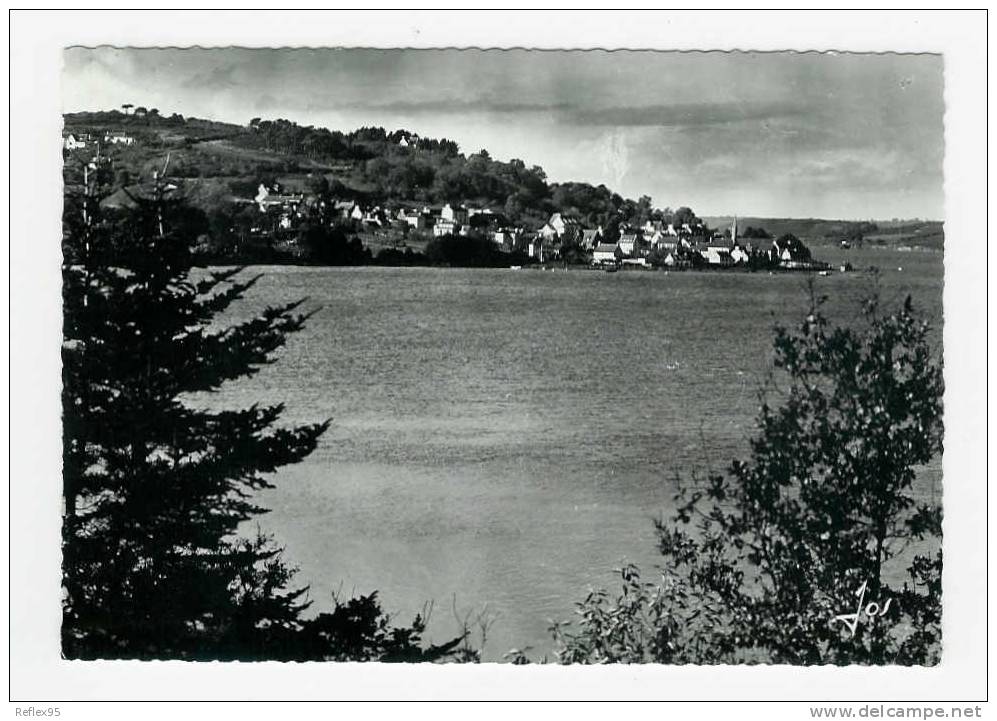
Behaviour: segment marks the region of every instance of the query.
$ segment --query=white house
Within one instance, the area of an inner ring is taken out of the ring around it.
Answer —
[[[455,207],[448,203],[442,207],[440,215],[442,219],[459,225],[463,225],[467,223],[469,216],[467,209],[459,206]]]
[[[105,134],[105,141],[114,144],[129,146],[133,145],[135,141],[133,137],[124,133],[116,132]]]
[[[73,134],[69,134],[64,140],[64,149],[71,150],[81,149],[86,147],[86,141],[82,136],[78,137]]]
[[[620,236],[618,245],[623,254],[628,257],[634,257],[640,254],[643,244],[642,239],[639,233],[625,233]]]
[[[261,212],[266,212],[267,209],[273,207],[283,207],[292,210],[296,210],[299,204],[303,201],[304,197],[302,194],[283,194],[278,183],[270,187],[262,183],[258,186],[258,192],[254,199],[258,206]]]
[[[750,256],[747,250],[739,245],[737,245],[731,250],[730,255],[735,264],[743,264],[748,262]]]
[[[725,245],[709,244],[701,253],[706,260],[708,264],[723,267],[733,265],[734,262],[731,256],[731,248]]]
[[[580,224],[576,219],[564,216],[562,213],[558,212],[553,214],[540,231],[546,240],[552,240],[556,239],[567,240],[574,239],[581,231]]]
[[[430,215],[417,209],[409,210],[401,209],[397,215],[397,219],[408,223],[413,229],[422,230],[429,227]]]
[[[521,234],[521,229],[517,228],[500,228],[493,232],[493,241],[499,246],[505,249],[514,249],[517,240]]]
[[[649,240],[651,248],[666,251],[674,250],[677,246],[677,239],[672,235],[668,234],[666,230],[662,229],[654,233]]]
[[[347,219],[351,217],[356,204],[354,201],[334,201],[333,206],[333,211],[342,218]]]
[[[650,236],[665,231],[665,225],[663,221],[659,220],[654,220],[648,219],[642,229],[646,236]]]
[[[261,183],[258,187],[258,192],[254,199],[257,203],[261,205],[261,210],[263,205],[273,193],[276,193],[279,189],[276,184],[272,187],[268,187],[265,183]]]
[[[794,237],[784,237],[780,239],[773,240],[770,255],[784,262],[798,262],[803,263],[811,261],[811,254],[808,248],[800,241]]]
[[[663,262],[666,267],[673,268],[686,268],[691,266],[691,261],[688,259],[679,255],[678,251],[669,251],[665,257]]]
[[[387,218],[385,212],[378,206],[376,206],[363,213],[361,222],[366,225],[374,225],[381,226],[387,224]]]
[[[610,243],[599,243],[594,250],[592,260],[593,264],[607,264],[605,263],[617,264],[623,257],[623,253],[619,245]]]
[[[457,224],[451,219],[447,219],[442,216],[434,225],[433,232],[434,237],[439,237],[453,235],[457,232]]]
[[[548,222],[552,225],[559,235],[563,235],[570,230],[575,228],[579,225],[577,220],[564,216],[559,212],[553,214]]]

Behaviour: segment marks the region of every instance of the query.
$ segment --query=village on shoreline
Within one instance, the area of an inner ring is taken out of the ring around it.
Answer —
[[[318,194],[288,193],[277,183],[271,186],[261,184],[253,201],[266,221],[253,227],[253,232],[270,238],[297,231],[315,212],[331,219],[326,222],[347,228],[349,232],[390,243],[395,249],[408,247],[408,240],[429,242],[433,239],[468,239],[493,243],[495,251],[532,265],[564,263],[602,268],[644,268],[661,267],[678,270],[700,268],[739,268],[825,271],[831,266],[813,258],[810,249],[796,237],[788,234],[775,240],[762,229],[749,228],[747,236],[739,235],[736,217],[728,230],[714,230],[690,213],[685,222],[648,219],[642,227],[623,222],[611,233],[600,227],[588,227],[567,212],[554,212],[538,230],[509,225],[506,217],[490,208],[447,203],[441,206],[365,206],[353,200],[325,200]]]

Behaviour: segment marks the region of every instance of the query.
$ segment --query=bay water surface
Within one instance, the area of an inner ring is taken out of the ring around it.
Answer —
[[[347,596],[377,590],[383,605],[403,624],[432,601],[429,638],[442,642],[459,627],[455,616],[484,612],[493,620],[484,648],[485,660],[500,660],[508,649],[530,647],[533,658],[550,651],[549,620],[568,619],[590,586],[616,586],[612,568],[635,561],[650,578],[658,561],[653,519],[670,516],[678,476],[689,480],[746,455],[763,384],[772,366],[773,325],[799,323],[807,313],[808,295],[803,274],[539,271],[403,268],[315,268],[282,266],[246,269],[264,276],[224,320],[246,319],[268,305],[306,298],[302,309],[315,312],[303,331],[292,336],[274,364],[193,402],[221,409],[283,401],[287,423],[333,420],[313,455],[273,476],[276,488],[260,495],[270,512],[258,524],[277,538],[318,610],[329,608],[331,593]],[[942,254],[870,249],[818,253],[827,260],[879,266],[883,303],[896,307],[908,292],[932,323],[932,345],[941,354]],[[825,312],[836,324],[860,323],[860,300],[874,285],[870,274],[857,272],[815,278],[816,290],[828,296]],[[940,458],[920,474],[918,493],[941,497]]]

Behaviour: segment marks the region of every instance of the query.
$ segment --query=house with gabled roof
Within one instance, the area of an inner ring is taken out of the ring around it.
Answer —
[[[439,237],[455,235],[460,227],[457,223],[442,216],[437,219],[433,227],[433,233],[434,237]]]
[[[68,150],[75,150],[85,148],[89,139],[87,136],[73,134],[71,133],[64,138],[64,148]]]
[[[269,186],[262,182],[258,188],[258,192],[254,199],[261,212],[265,212],[270,208],[278,207],[293,211],[304,201],[304,194],[285,193],[279,183],[275,183]]]
[[[416,230],[424,230],[430,228],[433,224],[433,218],[428,208],[418,209],[409,209],[401,208],[396,215],[397,219],[406,222],[412,228]]]
[[[135,138],[123,132],[109,132],[104,135],[104,140],[112,144],[130,146],[134,144]]]
[[[379,206],[375,206],[368,209],[362,214],[361,223],[365,225],[374,225],[380,227],[388,225],[388,217],[385,211]]]
[[[356,201],[348,200],[338,200],[333,202],[332,206],[332,210],[335,215],[343,219],[350,219],[357,205]]]
[[[666,267],[679,269],[684,268],[688,268],[692,266],[692,262],[688,256],[676,249],[669,251],[664,258],[663,263]]]
[[[514,229],[504,228],[499,228],[492,232],[492,239],[495,244],[501,248],[510,250],[514,247],[516,239],[516,232]]]
[[[667,233],[666,229],[662,229],[655,232],[648,240],[651,249],[666,251],[674,250],[678,245],[678,241],[677,237]]]
[[[546,240],[551,241],[558,240],[562,242],[575,239],[581,234],[581,226],[579,220],[556,211],[550,218],[546,224],[541,228],[540,233]]]
[[[654,220],[648,219],[642,228],[645,236],[651,236],[657,233],[662,232],[665,228],[665,223],[661,220]]]
[[[624,232],[620,237],[618,245],[620,249],[626,257],[634,257],[642,254],[644,244],[643,237],[640,232]]]
[[[708,242],[701,251],[701,254],[708,264],[712,266],[726,267],[735,264],[731,254],[733,246],[729,244],[717,242]]]
[[[593,250],[600,242],[602,238],[602,232],[601,228],[591,229],[587,228],[581,230],[581,247],[585,250]]]
[[[463,225],[467,223],[469,218],[469,214],[467,208],[449,203],[445,203],[440,212],[440,216],[443,220],[452,222],[458,225]]]
[[[812,260],[811,252],[799,239],[791,235],[787,235],[773,241],[770,253],[770,257],[781,262],[808,262]]]
[[[618,264],[625,256],[618,243],[600,243],[595,246],[592,260],[593,264]]]

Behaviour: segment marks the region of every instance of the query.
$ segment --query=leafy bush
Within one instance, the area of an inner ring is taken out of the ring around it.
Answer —
[[[594,592],[578,605],[578,628],[556,625],[557,657],[561,662],[652,661],[669,663],[936,664],[941,654],[941,509],[920,501],[914,491],[915,469],[942,451],[942,368],[933,358],[926,339],[927,324],[917,317],[909,297],[900,309],[883,316],[875,298],[866,303],[864,329],[830,328],[817,302],[797,330],[776,329],[776,367],[785,386],[779,407],[763,402],[749,460],[733,462],[725,474],[709,475],[704,486],[682,486],[673,522],[658,522],[660,549],[666,561],[660,583],[643,583],[632,566],[622,570],[622,594],[611,600],[605,592]],[[905,564],[907,581],[898,582]]]
[[[509,256],[498,249],[494,243],[488,238],[477,237],[443,236],[432,240],[426,245],[425,256],[431,264],[467,267],[488,267],[508,265],[509,261]]]

